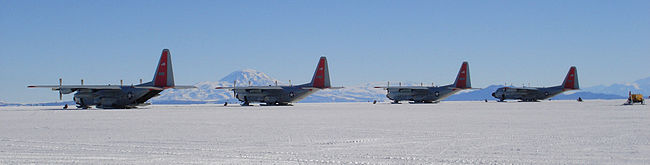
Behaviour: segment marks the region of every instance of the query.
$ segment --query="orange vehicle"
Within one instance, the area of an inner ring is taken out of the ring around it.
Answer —
[[[636,103],[644,104],[644,98],[642,94],[632,94],[631,91],[630,91],[628,99],[626,103],[626,104],[630,105]]]

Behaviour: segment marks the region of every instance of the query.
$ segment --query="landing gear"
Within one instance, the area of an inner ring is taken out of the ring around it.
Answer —
[[[499,97],[499,102],[504,102],[505,98],[505,94],[502,94],[500,98]]]
[[[427,100],[421,100],[417,101],[409,102],[411,104],[434,104],[439,103],[439,101]]]
[[[287,102],[279,102],[275,101],[277,102],[269,103],[268,102],[263,105],[265,106],[293,106]]]
[[[241,105],[242,106],[251,106],[249,102],[248,101],[244,101]]]
[[[522,102],[538,102],[538,100],[533,98],[525,98],[520,101]]]
[[[250,106],[250,102],[248,100],[246,96],[244,96],[244,100],[242,104],[240,105],[245,106]]]
[[[78,103],[77,104],[79,105],[75,106],[78,108],[87,109],[90,107],[87,105],[86,105],[83,98],[80,98]]]

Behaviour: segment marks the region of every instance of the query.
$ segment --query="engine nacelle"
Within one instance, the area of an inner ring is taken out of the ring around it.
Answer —
[[[63,94],[69,94],[75,91],[71,90],[73,89],[66,88],[62,88],[64,89],[60,89],[60,92]]]

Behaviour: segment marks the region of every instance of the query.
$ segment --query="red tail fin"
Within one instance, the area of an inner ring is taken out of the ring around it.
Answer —
[[[330,83],[329,76],[327,61],[326,57],[322,56],[319,61],[313,76],[311,83],[312,87],[319,88],[327,88],[331,87]]]
[[[174,85],[173,73],[171,59],[171,55],[168,49],[164,49],[162,52],[153,80],[154,84],[153,85],[157,87],[173,87]]]
[[[566,89],[579,89],[578,77],[576,67],[574,66],[572,66],[566,76],[563,83],[563,87]]]
[[[471,88],[471,84],[469,71],[468,62],[463,62],[461,67],[459,71],[456,79],[454,83],[454,86],[457,88]]]

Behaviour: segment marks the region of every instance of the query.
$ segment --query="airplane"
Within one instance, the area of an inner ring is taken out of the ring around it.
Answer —
[[[71,93],[77,91],[74,95],[74,100],[77,105],[77,108],[87,109],[94,105],[98,108],[109,109],[122,109],[137,108],[137,106],[143,106],[147,105],[146,101],[153,97],[159,96],[159,93],[166,89],[172,88],[177,89],[182,89],[197,88],[194,86],[180,86],[174,84],[174,80],[172,66],[171,55],[168,49],[164,49],[162,53],[152,81],[135,85],[83,85],[83,80],[81,81],[81,85],[62,85],[62,80],[59,78],[59,85],[31,85],[27,88],[50,88],[55,91],[59,91],[59,98],[62,99],[62,95]]]
[[[542,88],[544,87],[502,87],[498,89],[491,95],[496,98],[501,102],[507,99],[517,99],[523,102],[535,102],[539,100],[544,100],[552,97],[569,90],[579,90],[579,87],[577,71],[575,66],[572,66],[566,76],[562,84],[557,86]]]
[[[276,81],[276,86],[260,86],[236,87],[236,80],[233,84],[233,87],[216,87],[216,89],[223,89],[233,91],[234,96],[240,101],[242,102],[241,106],[250,106],[250,103],[256,102],[263,103],[270,106],[278,105],[279,106],[290,106],[290,103],[296,102],[322,89],[340,89],[344,87],[331,87],[327,61],[326,57],[322,56],[319,61],[313,76],[311,82],[305,84],[293,86],[294,85],[284,86],[278,86]]]
[[[437,103],[442,100],[462,90],[467,89],[472,89],[471,85],[468,62],[463,62],[456,79],[454,83],[449,85],[441,86],[432,86],[428,87],[422,86],[401,86],[391,87],[390,83],[385,87],[374,87],[377,88],[381,88],[387,90],[387,94],[386,97],[393,101],[393,104],[399,104],[399,101],[412,101],[415,103]]]

